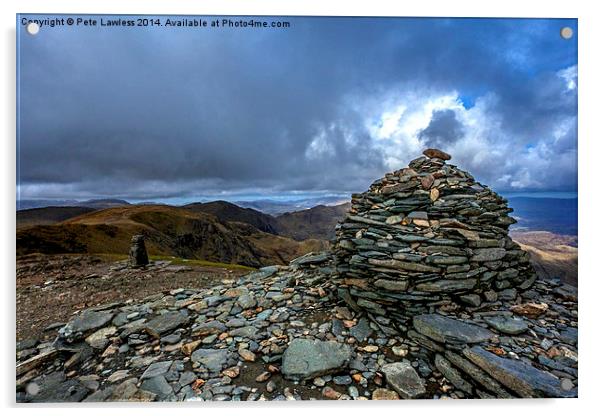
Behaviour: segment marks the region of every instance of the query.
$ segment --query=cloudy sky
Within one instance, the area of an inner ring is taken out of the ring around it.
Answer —
[[[577,190],[577,20],[491,19],[331,18],[288,18],[276,18],[290,22],[289,29],[228,29],[43,27],[35,37],[18,28],[18,190],[20,199],[78,199],[116,197],[137,200],[192,200],[208,197],[235,199],[247,196],[335,195],[364,191],[372,181],[406,165],[428,147],[438,147],[452,154],[452,161],[501,193],[558,191],[573,192]],[[559,31],[567,25],[576,33],[570,41],[562,38]]]

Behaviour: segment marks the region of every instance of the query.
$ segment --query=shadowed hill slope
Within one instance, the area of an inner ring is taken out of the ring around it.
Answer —
[[[213,215],[223,222],[229,221],[242,222],[250,225],[261,231],[273,234],[277,234],[277,220],[272,216],[250,208],[243,208],[229,202],[223,201],[215,201],[206,203],[194,203],[186,205],[182,207],[195,212],[207,213]]]
[[[350,204],[346,203],[341,205],[331,206],[319,205],[315,207],[305,210],[286,213],[276,217],[278,233],[299,240],[304,240],[310,238],[316,238],[326,240],[331,240],[335,234],[335,227],[338,222],[343,219],[350,208]]]

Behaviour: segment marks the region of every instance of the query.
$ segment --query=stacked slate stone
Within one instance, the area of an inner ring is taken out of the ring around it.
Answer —
[[[508,236],[508,227],[516,221],[507,215],[513,210],[507,206],[507,201],[487,187],[479,183],[468,173],[446,162],[451,156],[437,149],[427,149],[421,157],[410,162],[409,167],[390,173],[373,183],[366,193],[352,195],[352,207],[346,219],[338,225],[334,247],[336,269],[333,278],[341,297],[353,308],[394,319],[403,330],[414,316],[432,312],[437,308],[452,310],[467,306],[476,307],[500,291],[526,290],[537,279],[527,253]]]

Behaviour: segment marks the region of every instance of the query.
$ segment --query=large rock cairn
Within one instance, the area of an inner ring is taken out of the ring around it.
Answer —
[[[507,201],[487,187],[475,181],[470,174],[446,162],[452,157],[437,149],[427,149],[421,157],[410,162],[409,167],[390,173],[373,183],[368,191],[352,195],[352,207],[348,215],[337,227],[334,249],[336,270],[333,278],[341,297],[355,309],[394,319],[401,329],[405,329],[414,315],[434,312],[436,308],[452,311],[468,306],[477,308],[482,301],[496,295],[498,291],[526,290],[537,279],[527,253],[508,236],[508,227],[516,221],[507,215],[513,210],[507,206]]]

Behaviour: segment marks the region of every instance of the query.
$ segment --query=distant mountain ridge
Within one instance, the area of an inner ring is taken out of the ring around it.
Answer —
[[[96,211],[96,209],[88,207],[68,206],[64,207],[60,206],[49,206],[51,207],[35,208],[20,210],[16,212],[17,228],[18,229],[31,226],[42,225],[48,225],[56,223],[91,212]]]
[[[146,236],[146,244],[150,254],[164,255],[226,263],[233,263],[256,267],[273,264],[285,264],[292,259],[308,252],[325,249],[327,243],[317,240],[299,242],[289,238],[263,232],[248,224],[237,222],[223,222],[213,215],[178,207],[160,205],[148,206],[127,205],[119,207],[93,211],[50,225],[37,225],[17,230],[16,238],[18,255],[28,254],[37,252],[53,254],[60,253],[105,253],[128,254],[131,236],[135,234],[142,234]]]
[[[92,199],[84,201],[72,200],[17,200],[17,209],[18,211],[36,208],[57,207],[85,207],[99,209],[109,208],[118,206],[131,205],[128,201],[120,199],[114,199],[109,198],[105,199]]]

